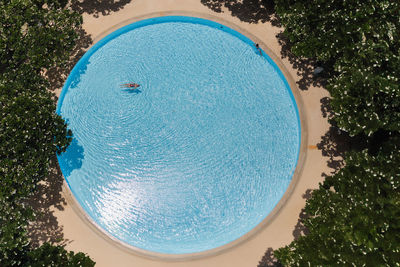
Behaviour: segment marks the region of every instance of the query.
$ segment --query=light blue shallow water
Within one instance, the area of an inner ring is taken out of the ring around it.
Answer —
[[[59,157],[60,167],[74,195],[82,207],[97,224],[113,236],[130,245],[155,252],[175,254],[199,252],[222,246],[246,234],[266,217],[280,200],[289,184],[297,162],[300,142],[300,129],[296,106],[286,82],[278,69],[266,55],[260,56],[250,40],[236,32],[209,21],[185,17],[164,17],[130,25],[110,35],[93,47],[78,63],[65,84],[57,110],[67,121],[74,134],[74,140],[67,152]],[[118,86],[131,81],[142,85],[137,93]]]

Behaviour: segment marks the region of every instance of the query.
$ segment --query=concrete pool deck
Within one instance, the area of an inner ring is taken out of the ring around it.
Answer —
[[[54,213],[60,226],[63,230],[63,236],[68,242],[66,249],[85,252],[96,262],[96,266],[194,266],[257,266],[268,248],[276,249],[289,243],[295,238],[293,232],[305,203],[305,195],[308,189],[314,189],[322,179],[322,173],[328,173],[327,160],[316,147],[322,137],[329,130],[329,125],[321,110],[321,99],[329,95],[321,88],[310,86],[305,91],[297,88],[295,81],[302,79],[287,58],[281,58],[281,47],[276,36],[281,30],[270,23],[263,23],[251,24],[242,21],[226,10],[222,13],[214,12],[198,0],[136,0],[125,5],[115,12],[105,15],[94,16],[93,14],[83,13],[84,22],[83,27],[88,34],[92,36],[94,43],[118,28],[143,18],[170,15],[184,15],[204,18],[214,20],[227,26],[236,29],[256,42],[260,43],[263,48],[281,68],[285,76],[294,78],[291,87],[297,101],[300,101],[301,119],[306,127],[302,134],[304,138],[300,161],[300,168],[296,169],[296,175],[297,182],[292,183],[290,190],[284,197],[284,201],[280,203],[280,207],[250,235],[222,251],[218,251],[206,257],[175,260],[145,257],[139,253],[133,252],[104,236],[102,232],[95,228],[82,213],[64,183],[63,194],[66,201],[62,209],[54,209]]]

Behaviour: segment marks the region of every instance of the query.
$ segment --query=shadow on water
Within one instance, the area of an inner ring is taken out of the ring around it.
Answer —
[[[241,21],[251,23],[267,22],[271,22],[272,25],[279,26],[279,22],[275,16],[274,3],[272,0],[243,0],[239,1],[235,0],[201,0],[201,3],[209,8],[215,12],[220,13],[224,12],[225,7],[230,13],[231,11],[231,15],[240,19]]]
[[[67,204],[66,201],[62,195],[63,177],[68,177],[73,170],[81,168],[84,157],[84,150],[83,148],[74,137],[66,152],[63,153],[59,159],[59,165],[57,162],[57,158],[52,159],[50,163],[49,174],[45,179],[38,184],[34,194],[27,202],[28,205],[33,208],[36,215],[35,219],[28,225],[28,233],[32,247],[38,247],[44,242],[60,245],[67,245],[70,241],[64,239],[63,232],[63,227],[58,224],[57,218],[54,214],[54,210],[64,210],[64,206]],[[62,172],[59,166],[62,166],[63,171]]]
[[[85,31],[81,26],[79,29],[76,29],[79,35],[75,48],[71,53],[70,60],[61,66],[58,66],[47,71],[47,76],[51,84],[51,88],[53,91],[59,88],[61,88],[68,76],[72,69],[78,61],[85,53],[89,47],[93,42],[92,36]],[[117,1],[111,0],[71,0],[71,9],[81,14],[89,14],[95,17],[99,17],[100,14],[105,16],[122,9],[123,7],[131,2],[131,0],[121,0]]]
[[[36,215],[35,219],[28,226],[28,235],[31,241],[31,245],[34,247],[38,247],[44,242],[49,242],[54,244],[63,245],[70,243],[70,241],[64,239],[63,231],[63,227],[59,225],[57,219],[54,214],[54,210],[64,210],[64,206],[66,205],[66,201],[60,192],[62,192],[63,178],[60,170],[58,166],[56,157],[50,162],[50,167],[49,174],[46,179],[38,184],[34,194],[27,202],[28,205],[33,208]]]
[[[36,215],[35,219],[28,226],[28,233],[32,246],[36,247],[40,245],[44,242],[48,242],[59,245],[66,245],[72,241],[64,239],[63,228],[58,223],[57,219],[54,214],[54,210],[64,210],[64,207],[67,203],[62,195],[63,177],[62,173],[57,162],[57,158],[55,157],[50,163],[49,174],[46,179],[38,184],[34,194],[26,203],[33,208]],[[74,49],[71,53],[68,61],[60,65],[47,70],[45,74],[50,83],[50,90],[54,92],[62,87],[71,71],[75,65],[93,43],[92,36],[81,27],[76,30],[79,36]],[[110,0],[72,0],[71,8],[81,14],[86,13],[98,18],[99,14],[108,15],[123,8],[127,4],[131,2],[130,0],[122,0],[118,1]],[[65,164],[64,177],[70,176],[72,170],[81,168],[84,155],[83,147],[79,145],[76,139],[74,139],[66,152],[60,158],[60,164]],[[80,74],[84,72],[86,68],[82,68],[79,72]],[[74,80],[72,86],[77,84],[79,80]],[[79,79],[80,75],[75,76]]]
[[[93,42],[91,36],[87,34],[86,30],[80,29],[78,30],[79,38],[77,41],[76,46],[71,53],[70,60],[61,66],[57,66],[48,70],[46,74],[51,84],[50,90],[54,91],[62,87],[71,71],[78,61],[85,53],[89,47]],[[86,71],[86,66],[79,70],[79,75],[75,75],[73,83],[76,85],[79,81],[80,75]]]
[[[123,89],[120,91],[126,92],[130,94],[138,94],[143,92],[139,89],[132,89],[126,88],[128,89]]]
[[[45,73],[50,83],[50,89],[54,91],[61,88],[66,80],[72,69],[78,61],[86,52],[93,42],[92,36],[85,31],[82,27],[76,30],[79,35],[75,48],[71,53],[70,59],[65,63],[50,69]],[[72,0],[71,5],[71,9],[81,14],[86,13],[98,18],[100,14],[104,16],[109,15],[113,12],[123,9],[125,5],[129,4],[132,0],[122,0],[118,1],[110,0]],[[72,85],[76,85],[79,81],[80,75],[76,75]],[[79,69],[79,74],[85,73],[85,68]]]
[[[51,90],[54,91],[62,87],[72,69],[78,61],[84,54],[93,43],[92,36],[86,32],[82,27],[76,30],[79,36],[74,50],[71,52],[70,59],[65,63],[60,66],[57,66],[48,70],[46,74],[47,77],[51,83]],[[118,1],[110,0],[72,0],[71,4],[71,8],[75,11],[81,14],[89,14],[95,17],[99,17],[100,14],[105,16],[122,9],[123,7],[131,2],[131,0],[122,0]]]
[[[80,83],[81,77],[86,71],[87,69],[87,65],[90,63],[87,61],[85,61],[81,63],[83,64],[79,64],[79,68],[74,69],[76,70],[76,71],[73,76],[71,81],[69,85],[69,89],[77,88],[75,87]]]
[[[79,169],[81,168],[84,157],[84,151],[83,147],[79,144],[76,138],[74,138],[71,143],[67,149],[67,151],[62,154],[59,158],[59,164],[63,174],[65,178],[69,177],[73,170]]]

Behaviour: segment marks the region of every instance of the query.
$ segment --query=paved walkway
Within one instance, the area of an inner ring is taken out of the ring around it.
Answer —
[[[126,0],[120,0],[117,4],[113,4],[96,7],[85,4],[84,0],[81,6],[83,13],[84,22],[83,27],[95,42],[114,30],[139,19],[146,17],[174,14],[191,15],[215,20],[228,26],[239,30],[249,37],[260,43],[262,48],[270,53],[271,57],[276,61],[288,78],[292,77],[292,90],[297,100],[300,104],[302,125],[303,145],[300,165],[297,169],[295,177],[297,181],[292,183],[289,192],[279,206],[264,223],[249,236],[234,246],[223,251],[218,251],[213,255],[197,259],[190,259],[175,261],[150,258],[131,252],[105,237],[88,222],[79,210],[67,188],[63,187],[63,194],[66,200],[62,209],[58,208],[53,209],[59,227],[63,228],[63,236],[68,242],[67,249],[88,253],[96,262],[98,267],[109,266],[116,266],[121,267],[128,266],[153,267],[157,266],[190,267],[211,267],[216,266],[243,267],[247,266],[256,267],[268,249],[275,249],[291,242],[301,231],[297,226],[299,215],[305,203],[305,196],[308,189],[316,188],[322,179],[322,173],[328,173],[327,160],[316,147],[322,137],[328,131],[329,126],[321,111],[321,99],[327,96],[327,91],[310,85],[304,90],[299,89],[295,82],[302,79],[287,58],[282,58],[281,53],[282,48],[275,35],[282,29],[274,26],[269,22],[262,22],[260,13],[254,13],[248,17],[241,11],[240,6],[232,7],[233,13],[222,6],[222,13],[216,13],[200,2],[213,2],[217,3],[223,1],[197,0],[137,0],[130,2]],[[245,21],[260,21],[251,24]],[[267,12],[262,10],[256,12]]]

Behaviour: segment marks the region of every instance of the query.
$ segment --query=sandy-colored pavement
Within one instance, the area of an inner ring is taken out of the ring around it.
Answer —
[[[116,29],[145,17],[162,16],[174,14],[188,15],[212,19],[240,31],[255,41],[259,42],[261,46],[276,62],[288,79],[300,110],[303,141],[299,164],[296,170],[295,177],[286,195],[271,215],[254,231],[231,247],[212,255],[195,259],[165,260],[143,256],[122,247],[106,237],[89,222],[82,214],[69,192],[68,188],[64,185],[63,194],[66,200],[62,210],[58,208],[52,209],[59,225],[63,230],[63,236],[68,242],[66,249],[88,253],[99,267],[108,266],[139,266],[143,267],[150,266],[198,267],[227,266],[234,267],[257,266],[267,250],[271,248],[275,249],[291,242],[294,238],[294,231],[305,202],[304,194],[310,189],[316,188],[322,179],[322,173],[328,173],[327,160],[316,147],[329,127],[327,120],[322,116],[321,107],[321,99],[329,95],[323,88],[310,86],[305,90],[300,90],[295,82],[302,79],[287,58],[281,58],[281,48],[275,35],[282,29],[272,26],[270,22],[252,24],[245,22],[234,16],[226,9],[221,13],[214,12],[198,0],[135,0],[115,8],[104,9],[103,12],[88,12],[83,14],[84,22],[83,27],[92,37],[95,42]]]

